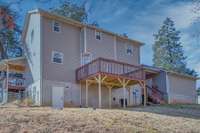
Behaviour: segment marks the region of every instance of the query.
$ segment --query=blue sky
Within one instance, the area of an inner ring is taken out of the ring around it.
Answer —
[[[142,56],[141,62],[145,64],[152,65],[152,46],[154,39],[153,34],[157,32],[162,23],[166,17],[169,17],[176,22],[175,23],[176,28],[181,31],[181,40],[187,59],[188,67],[196,70],[200,75],[200,38],[195,38],[193,37],[195,29],[200,31],[200,26],[193,24],[196,16],[192,11],[194,7],[191,1],[193,0],[74,0],[72,1],[79,4],[85,2],[86,2],[86,8],[89,14],[88,18],[90,22],[97,21],[102,28],[118,33],[127,33],[130,38],[139,40],[145,43],[145,47],[144,45],[141,52]],[[19,21],[21,25],[23,21],[25,13],[29,10],[37,8],[49,9],[47,8],[58,6],[61,0],[54,0],[50,2],[47,0],[40,0],[43,4],[39,4],[34,0],[22,0],[21,4],[17,5],[13,5],[12,8],[20,12],[20,17]],[[0,2],[9,2],[15,0],[0,0]]]

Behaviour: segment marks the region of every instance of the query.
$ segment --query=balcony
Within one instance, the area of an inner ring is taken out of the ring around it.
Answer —
[[[24,85],[25,79],[23,78],[18,78],[20,77],[11,78],[10,76],[8,84],[8,91],[15,92],[24,91],[25,90],[25,86]]]
[[[115,78],[121,78],[129,80],[134,80],[138,81],[139,80],[143,80],[145,79],[144,70],[142,66],[133,65],[117,61],[116,61],[109,59],[101,58],[97,58],[89,63],[82,66],[76,70],[76,78],[77,82],[88,79],[97,75],[100,74],[106,75]]]

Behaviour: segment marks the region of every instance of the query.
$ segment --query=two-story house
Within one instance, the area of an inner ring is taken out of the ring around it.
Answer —
[[[182,75],[143,65],[140,64],[140,49],[143,43],[128,38],[100,28],[85,24],[44,11],[40,9],[36,9],[27,13],[22,38],[24,44],[26,56],[31,75],[33,80],[27,89],[32,93],[34,93],[34,100],[36,104],[40,105],[60,107],[67,106],[100,107],[124,106],[125,107],[143,103],[145,106],[149,99],[160,103],[165,102],[179,102],[196,103],[196,98],[195,88],[196,78],[186,75]]]

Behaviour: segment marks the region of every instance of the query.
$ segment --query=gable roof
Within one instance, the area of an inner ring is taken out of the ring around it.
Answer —
[[[35,14],[39,13],[42,17],[43,16],[53,19],[61,21],[61,22],[70,24],[81,28],[82,27],[86,27],[102,32],[118,37],[118,38],[132,42],[141,46],[142,45],[143,45],[145,44],[141,42],[133,39],[131,39],[122,35],[120,35],[118,34],[104,29],[90,25],[79,22],[72,19],[68,18],[58,15],[56,15],[47,11],[40,9],[34,9],[36,10],[29,11],[27,15],[26,16],[23,29],[22,37],[22,41],[24,40],[27,30],[30,17],[31,14]]]
[[[142,64],[143,68],[149,70],[157,72],[166,72],[166,73],[179,76],[192,79],[195,80],[196,80],[200,79],[199,77],[197,77],[186,74],[176,72],[167,70],[166,69],[153,66],[146,65]]]

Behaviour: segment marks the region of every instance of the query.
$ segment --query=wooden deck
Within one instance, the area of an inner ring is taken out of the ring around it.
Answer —
[[[126,91],[129,86],[131,86],[135,84],[139,84],[141,86],[144,96],[144,105],[146,105],[147,97],[147,93],[146,84],[145,82],[147,78],[149,78],[155,74],[154,72],[146,71],[147,70],[143,68],[143,65],[134,65],[109,59],[101,58],[97,58],[89,63],[82,66],[76,70],[76,80],[78,83],[85,84],[86,92],[86,107],[88,107],[88,89],[89,85],[93,84],[97,84],[98,86],[98,94],[99,108],[101,108],[101,97],[102,99],[101,91],[102,85],[109,89],[109,105],[111,109],[111,97],[112,89],[121,88],[123,88],[123,97],[124,101],[125,102],[126,96]],[[123,103],[125,109],[125,103],[124,103],[124,105]]]
[[[112,78],[121,78],[129,80],[141,81],[145,80],[145,75],[144,70],[142,66],[133,65],[125,63],[112,60],[103,58],[99,58],[95,60],[94,60],[87,64],[82,66],[76,70],[76,78],[77,82],[79,82],[83,80],[89,79],[99,74],[106,75]]]
[[[8,87],[8,91],[11,92],[15,92],[24,91],[25,90],[25,86],[24,85],[25,79],[24,78],[14,77],[16,78],[12,77],[14,78],[9,78]]]

